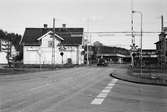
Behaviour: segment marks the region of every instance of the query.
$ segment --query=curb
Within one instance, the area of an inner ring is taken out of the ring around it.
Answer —
[[[159,86],[163,86],[167,87],[167,84],[163,84],[161,83],[160,85],[160,83],[146,82],[142,81],[144,82],[141,81],[133,80],[123,78],[118,76],[118,74],[111,73],[110,76],[117,79],[124,81],[138,84],[151,85]]]

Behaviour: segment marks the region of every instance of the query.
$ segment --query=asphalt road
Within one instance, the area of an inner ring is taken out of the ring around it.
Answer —
[[[167,112],[167,87],[144,85],[136,84],[115,79],[110,77],[109,74],[115,70],[120,71],[126,68],[117,66],[113,66],[109,67],[83,67],[67,69],[55,71],[48,71],[36,73],[21,74],[17,75],[0,76],[0,112]]]

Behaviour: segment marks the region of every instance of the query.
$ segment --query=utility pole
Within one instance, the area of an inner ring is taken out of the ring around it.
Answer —
[[[163,15],[161,15],[161,32],[163,32],[164,27],[163,23],[164,25],[163,19]]]
[[[166,69],[166,33],[164,36],[164,72]]]
[[[140,48],[141,46],[140,51],[140,56],[141,66],[141,70],[140,68],[141,71],[140,72],[142,76],[142,37],[143,29],[142,31],[143,21],[143,13],[140,11],[134,11],[133,9],[132,13],[136,13],[140,14],[141,20],[141,33],[140,31],[141,35],[140,42]]]
[[[8,41],[8,46],[7,49],[8,47],[7,54],[8,52],[7,56],[8,62],[9,67],[11,67],[13,59],[12,61],[12,58],[11,53],[12,41],[12,37],[8,37],[10,38]]]
[[[53,30],[52,43],[52,64],[54,68],[55,60],[55,18],[53,18]]]
[[[162,38],[163,43],[162,41],[163,45],[163,49],[164,47],[163,52],[163,59],[162,60],[164,64],[164,72],[166,68],[166,35],[164,30],[164,26],[163,15],[161,17],[161,34],[163,34],[163,40]],[[163,64],[162,65],[163,67]]]
[[[141,46],[140,44],[141,49],[140,53],[141,53],[140,55],[141,59],[141,72],[140,72],[142,76],[142,66],[143,60],[142,62],[143,59],[142,54],[142,49],[143,43],[142,45],[143,41],[142,43],[143,39],[143,36],[142,38],[143,34],[143,14],[144,13],[140,12],[141,22],[141,36],[140,40],[141,38],[140,42]]]
[[[88,17],[88,24],[87,33],[88,31],[87,36],[87,65],[89,65],[89,44],[88,46],[89,42],[89,34],[90,36],[89,29],[89,23],[90,21]]]
[[[89,40],[87,38],[87,65],[89,65],[89,47],[88,42]]]

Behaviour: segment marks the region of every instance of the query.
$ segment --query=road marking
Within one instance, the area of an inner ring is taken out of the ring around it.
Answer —
[[[107,89],[108,90],[105,89],[101,91],[103,92],[101,93],[109,93],[111,91]]]
[[[112,79],[112,81],[101,91],[91,103],[91,104],[98,105],[102,104],[105,98],[106,98],[113,87],[118,80],[116,79]]]
[[[111,87],[115,85],[116,84],[110,83],[109,82],[108,87],[112,86]]]
[[[101,93],[96,97],[99,98],[104,98],[109,94],[105,93]]]
[[[105,88],[105,89],[109,89],[109,90],[113,88],[113,86],[108,86],[106,87]]]
[[[115,84],[118,80],[119,79],[113,79],[110,84]]]
[[[30,91],[32,91],[44,88],[52,84],[47,83],[41,86],[35,87],[30,89]]]
[[[104,100],[104,98],[95,98],[92,102],[91,104],[97,104],[95,105],[99,104],[103,104],[102,103]]]

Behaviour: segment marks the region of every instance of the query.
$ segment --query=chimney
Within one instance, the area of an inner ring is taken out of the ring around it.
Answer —
[[[62,27],[65,28],[66,28],[66,24],[62,24]]]
[[[46,29],[48,25],[46,24],[44,24],[44,28]]]

